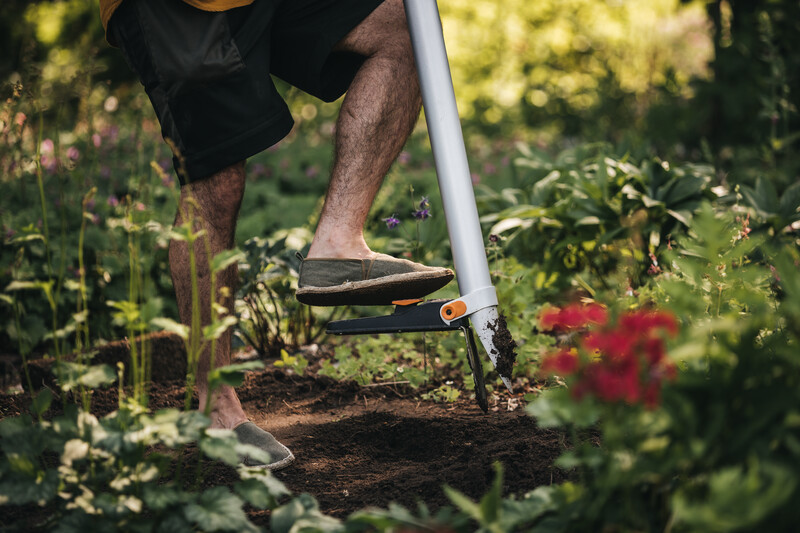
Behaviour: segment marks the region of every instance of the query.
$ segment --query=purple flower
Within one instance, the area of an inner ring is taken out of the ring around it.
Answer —
[[[493,243],[497,243],[499,240],[499,236],[495,234],[490,234],[489,237],[489,241]]]
[[[386,224],[388,229],[393,229],[398,225],[400,224],[400,220],[398,218],[397,219],[395,214],[392,215],[392,216],[382,219]]]
[[[421,200],[419,204],[419,209],[421,210],[428,209],[430,206],[430,202],[428,197],[424,196]]]
[[[425,220],[431,216],[430,213],[429,209],[420,209],[412,213],[415,219],[420,220]]]
[[[66,154],[68,158],[72,161],[76,161],[80,158],[80,153],[78,149],[74,146],[70,146],[67,150]]]
[[[497,171],[497,169],[495,165],[491,163],[488,162],[483,165],[484,174],[489,175],[494,175]]]
[[[115,207],[119,205],[119,199],[114,195],[110,195],[107,200],[108,205],[112,207]]]
[[[398,163],[403,164],[403,165],[408,164],[411,160],[411,155],[410,153],[406,151],[402,151],[399,155],[397,159]]]

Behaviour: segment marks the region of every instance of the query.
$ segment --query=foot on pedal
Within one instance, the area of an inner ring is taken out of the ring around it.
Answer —
[[[448,284],[454,277],[453,271],[447,268],[431,267],[378,253],[375,257],[367,259],[355,259],[323,258],[303,259],[300,268],[299,287],[296,293],[297,300],[307,305],[324,306],[351,305],[387,305],[398,299],[418,298],[429,294]]]

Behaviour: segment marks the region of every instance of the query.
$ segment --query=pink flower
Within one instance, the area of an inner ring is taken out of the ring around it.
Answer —
[[[80,153],[78,149],[74,146],[70,146],[67,150],[67,157],[73,162],[78,160],[80,156]]]
[[[94,133],[91,138],[93,144],[95,148],[99,148],[101,146],[102,142],[102,138],[98,133]]]

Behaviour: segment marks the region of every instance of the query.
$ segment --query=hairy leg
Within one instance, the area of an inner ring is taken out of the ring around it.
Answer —
[[[337,50],[353,52],[363,55],[366,59],[350,86],[341,108],[337,123],[334,161],[330,184],[313,242],[308,254],[310,258],[336,257],[365,258],[374,255],[364,240],[363,227],[370,208],[384,177],[414,128],[421,106],[421,98],[402,0],[387,0],[337,44]]]
[[[175,225],[180,225],[192,213],[196,223],[195,231],[201,228],[206,231],[211,256],[233,247],[236,221],[245,185],[244,162],[228,167],[206,179],[191,183],[182,188]],[[174,240],[170,244],[169,252],[170,268],[181,321],[190,326],[192,317],[192,289],[190,259],[187,242]],[[224,386],[216,391],[212,400],[212,427],[231,428],[247,420],[235,391],[230,386]],[[205,242],[202,238],[194,242],[202,327],[211,322],[211,288],[210,271]],[[215,297],[223,306],[232,311],[235,287],[237,280],[237,269],[235,264],[217,274],[216,282],[217,292]],[[204,409],[208,394],[207,375],[211,365],[211,352],[210,347],[201,353],[198,364],[197,385],[201,410]],[[231,330],[227,330],[217,342],[213,366],[223,366],[230,363]],[[230,289],[224,297],[221,291],[223,286]]]

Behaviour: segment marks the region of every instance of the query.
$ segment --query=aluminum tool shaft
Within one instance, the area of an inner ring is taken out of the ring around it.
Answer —
[[[458,113],[437,3],[433,0],[404,0],[406,12],[432,148],[460,293],[463,296],[492,285],[475,199],[461,126]],[[492,339],[495,331],[489,326],[497,323],[498,313],[496,306],[490,306],[476,312],[469,317],[493,364],[497,366],[497,350]],[[502,377],[506,386],[511,389],[509,379]]]

